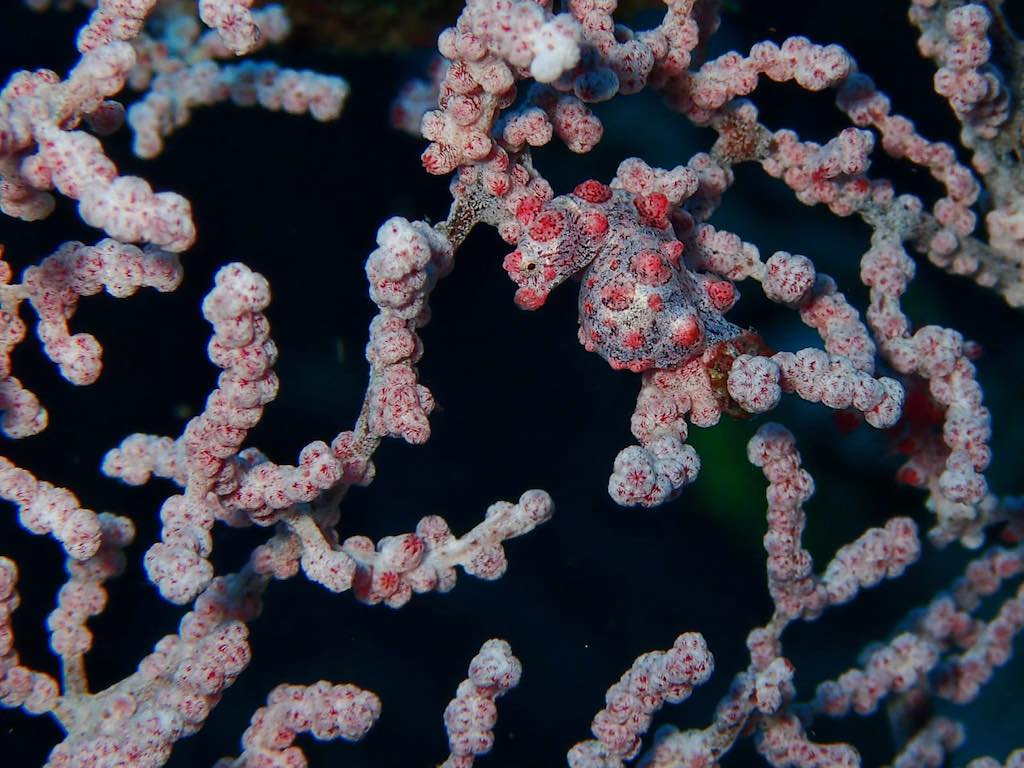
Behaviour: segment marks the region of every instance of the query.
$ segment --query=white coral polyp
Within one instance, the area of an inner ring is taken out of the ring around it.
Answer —
[[[534,54],[530,67],[530,73],[534,80],[541,83],[551,83],[576,66],[580,56],[579,44],[577,38],[578,28],[571,18],[565,15],[560,15],[545,23],[532,37],[531,42]]]

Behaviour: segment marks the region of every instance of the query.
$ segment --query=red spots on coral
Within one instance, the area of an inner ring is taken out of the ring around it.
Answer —
[[[871,188],[869,180],[866,178],[861,177],[852,179],[847,182],[849,191],[856,197],[866,197],[869,193]]]
[[[663,285],[671,279],[673,272],[659,252],[651,250],[644,250],[634,254],[630,261],[630,270],[641,284],[653,286]]]
[[[430,147],[421,155],[421,161],[425,170],[432,175],[443,175],[454,169],[455,165],[451,148],[444,145],[437,144]]]
[[[639,219],[642,224],[660,229],[666,229],[669,224],[667,216],[670,206],[667,197],[659,192],[646,195],[639,195],[634,199],[634,204],[639,215]]]
[[[643,333],[635,329],[627,332],[624,336],[622,340],[623,345],[628,348],[633,350],[640,349],[646,343],[646,339]]]
[[[605,306],[614,311],[620,311],[625,309],[630,306],[634,298],[635,288],[632,282],[622,279],[615,279],[601,289],[600,294],[601,301]]]
[[[389,571],[375,573],[376,586],[379,592],[385,595],[391,595],[397,590],[400,584],[400,574]]]
[[[426,548],[424,540],[418,535],[407,534],[401,537],[400,542],[401,553],[398,562],[401,570],[414,568],[419,563]]]
[[[693,315],[681,318],[675,326],[672,333],[672,339],[674,343],[683,348],[689,348],[696,344],[701,338],[702,334],[702,330],[699,323]]]
[[[549,282],[553,281],[558,277],[558,273],[554,266],[548,266],[543,267],[543,274],[544,280]]]
[[[653,294],[648,297],[647,306],[653,312],[661,312],[664,308],[664,302],[660,295]]]
[[[608,359],[610,367],[614,370],[629,370],[635,373],[640,373],[654,367],[654,361],[649,358],[642,358],[625,362],[614,359]]]
[[[508,153],[501,148],[497,148],[488,161],[488,166],[493,169],[504,173],[508,171],[510,166],[510,159]]]
[[[482,133],[472,131],[467,134],[463,141],[462,150],[464,156],[474,160],[483,160],[490,152],[493,145],[492,140],[486,135]]]
[[[828,167],[819,167],[811,172],[810,177],[813,185],[822,185],[835,175],[834,171]]]
[[[521,288],[516,292],[514,300],[517,306],[523,309],[534,310],[543,305],[546,300],[547,292],[542,291],[530,288]]]
[[[595,239],[601,237],[608,231],[609,224],[606,216],[596,211],[590,211],[583,214],[580,218],[580,225],[583,233]]]
[[[734,287],[731,282],[723,280],[723,281],[712,282],[707,285],[707,293],[713,305],[718,312],[723,312],[731,308],[735,301],[736,296]]]
[[[489,193],[498,197],[506,195],[511,190],[511,179],[507,174],[501,173],[486,173],[484,179],[485,186]]]
[[[503,269],[515,280],[517,275],[521,275],[523,271],[522,264],[522,252],[517,249],[506,255],[503,261]]]
[[[662,244],[660,248],[662,253],[671,265],[677,269],[681,269],[681,257],[684,250],[684,244],[676,240],[672,240]]]
[[[522,187],[526,187],[530,181],[530,174],[522,164],[518,163],[509,167],[509,171],[515,184]],[[542,205],[546,198],[538,201]]]
[[[540,242],[547,242],[559,236],[562,232],[564,228],[564,217],[560,211],[554,210],[547,210],[536,216],[533,221],[528,230],[529,236],[534,240]]]
[[[897,482],[914,487],[919,487],[925,484],[925,480],[918,467],[910,463],[903,465],[897,472],[896,477]]]
[[[610,187],[595,180],[589,180],[578,184],[572,193],[579,198],[591,203],[603,203],[608,201],[612,196],[612,191]]]
[[[530,196],[522,198],[517,204],[515,212],[515,216],[518,221],[524,225],[529,224],[541,209],[543,203],[538,198]]]

